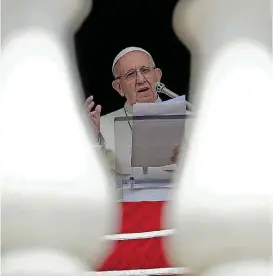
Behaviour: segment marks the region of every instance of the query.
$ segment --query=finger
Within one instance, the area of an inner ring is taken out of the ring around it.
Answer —
[[[94,111],[90,111],[92,112],[89,112],[88,116],[93,119],[97,119],[98,117],[96,112]]]
[[[100,117],[98,113],[96,112],[98,111],[93,111],[89,112],[89,115],[93,118],[99,119],[98,118]]]
[[[101,107],[100,105],[97,109],[97,105],[95,109],[96,110],[94,110],[89,113],[93,114],[91,115],[98,119],[100,118],[101,111]]]
[[[87,109],[90,113],[93,107],[94,107],[95,103],[93,100],[87,107]]]
[[[179,151],[179,146],[176,146],[173,151],[174,154],[177,154]]]
[[[102,105],[97,105],[95,109],[95,111],[96,111],[98,115],[100,115],[102,107],[100,106]]]
[[[91,112],[88,116],[91,120],[89,121],[93,123],[92,124],[97,126],[99,122],[99,120],[98,120],[93,116],[92,116]]]
[[[100,119],[96,117],[91,115],[90,113],[89,115],[90,120],[91,118],[92,123],[98,127],[100,124]]]
[[[93,101],[94,97],[92,95],[90,96],[86,99],[85,104],[84,105],[86,109],[88,105]]]

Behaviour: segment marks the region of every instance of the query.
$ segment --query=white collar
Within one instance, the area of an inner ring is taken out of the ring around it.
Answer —
[[[130,105],[126,102],[124,106],[125,109],[128,114],[133,114],[133,106]],[[162,101],[159,96],[158,96],[156,101],[154,102],[162,102]]]

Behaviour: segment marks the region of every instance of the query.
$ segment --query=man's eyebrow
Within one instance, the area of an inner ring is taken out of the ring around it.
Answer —
[[[144,68],[148,68],[152,66],[153,65],[143,65],[138,69]],[[129,69],[132,70],[137,70],[135,69]]]
[[[134,71],[136,70],[132,68],[128,70],[123,72],[123,74],[126,74]]]
[[[122,70],[122,74],[126,74],[134,71],[137,69],[132,68],[126,71]],[[153,66],[151,65],[143,65],[139,68],[141,69],[142,68],[148,68]]]

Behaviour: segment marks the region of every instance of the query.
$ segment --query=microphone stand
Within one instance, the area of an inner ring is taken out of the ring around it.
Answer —
[[[175,93],[170,91],[166,92],[164,91],[160,91],[162,92],[158,92],[164,94],[170,97],[171,98],[175,98],[180,97],[179,95]],[[192,104],[189,102],[185,100],[186,104],[186,107],[190,110],[192,111],[193,109]]]
[[[157,93],[161,93],[166,95],[171,98],[175,98],[179,97],[179,95],[166,88],[164,84],[162,83],[157,82],[155,85]],[[185,101],[186,103],[186,107],[190,109],[192,111],[193,109],[192,104],[187,101]]]

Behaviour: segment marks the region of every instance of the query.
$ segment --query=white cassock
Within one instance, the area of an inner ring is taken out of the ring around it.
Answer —
[[[143,179],[147,178],[160,179],[170,179],[177,166],[176,164],[160,167],[148,168],[148,173],[144,174],[143,168],[132,168],[131,165],[132,131],[128,123],[123,123],[121,129],[122,129],[121,133],[115,133],[115,125],[114,121],[116,117],[124,117],[129,116],[133,116],[133,107],[125,103],[125,107],[101,117],[101,134],[103,135],[105,142],[105,155],[111,170],[112,170],[115,178],[117,187],[121,187],[121,180],[129,179],[132,175],[136,179]],[[157,190],[135,191],[132,200],[165,200],[168,196],[168,188]],[[120,150],[116,151],[116,139],[119,139],[119,144],[125,146]],[[156,102],[161,102],[159,96]]]

